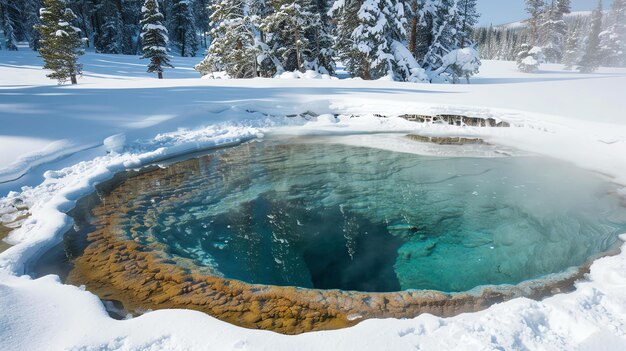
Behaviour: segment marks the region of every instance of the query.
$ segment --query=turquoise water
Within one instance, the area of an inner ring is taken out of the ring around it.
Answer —
[[[614,192],[615,188],[596,175],[550,159],[535,157],[480,158],[431,157],[335,144],[289,144],[267,141],[251,143],[215,152],[206,156],[169,165],[165,178],[143,180],[140,186],[141,196],[129,203],[128,220],[115,228],[140,242],[158,241],[167,245],[169,255],[189,258],[197,265],[212,268],[223,276],[253,283],[378,292],[411,289],[433,289],[450,292],[467,290],[485,284],[517,283],[582,264],[590,257],[608,249],[626,229],[626,210]]]

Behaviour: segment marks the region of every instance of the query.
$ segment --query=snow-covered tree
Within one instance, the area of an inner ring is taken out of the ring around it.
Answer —
[[[539,44],[541,45],[546,61],[553,63],[560,62],[563,56],[563,50],[567,33],[567,25],[563,18],[564,13],[562,11],[564,5],[559,6],[553,0],[551,6],[545,8],[545,11],[541,17],[541,22],[539,28]]]
[[[571,12],[571,1],[569,0],[556,0],[556,7],[559,12],[563,14],[567,14]]]
[[[0,0],[0,22],[2,25],[2,29],[4,32],[5,41],[5,45],[6,49],[14,51],[18,50],[17,44],[16,29],[16,19],[19,15],[19,11],[13,2],[5,0]]]
[[[539,67],[543,60],[542,51],[540,47],[532,47],[527,44],[523,44],[520,51],[517,56],[517,65],[519,70],[526,73],[533,73],[538,71]]]
[[[403,43],[396,41],[392,42],[392,48],[397,67],[397,73],[400,80],[408,82],[429,82],[430,78],[409,50],[405,47]]]
[[[164,67],[173,67],[169,61],[169,57],[167,53],[168,35],[167,29],[162,25],[163,16],[159,9],[157,0],[146,0],[142,8],[142,17],[141,22],[142,30],[140,35],[142,40],[142,49],[143,53],[142,58],[146,58],[150,60],[147,71],[151,73],[157,73],[159,79],[163,79],[163,71]]]
[[[471,33],[473,26],[477,23],[480,15],[476,10],[477,0],[458,0],[457,4],[456,19],[454,22],[456,26],[454,33],[456,47],[444,56],[442,67],[449,67],[445,70],[450,74],[454,83],[458,82],[460,77],[464,77],[467,83],[470,84],[470,77],[478,72],[481,65],[480,56],[474,44],[471,40]]]
[[[245,0],[223,0],[212,7],[211,23],[213,27],[212,33],[213,39],[205,59],[194,68],[203,75],[225,72],[232,78],[251,78],[259,75],[259,62],[265,62],[266,57],[274,66],[274,71],[282,70],[282,66],[270,57],[265,56],[258,58],[262,46],[266,52],[270,51],[264,44],[258,43],[256,38],[257,28],[254,17],[250,16],[248,11],[249,7]]]
[[[319,17],[319,25],[314,26],[306,34],[309,38],[311,45],[312,57],[306,64],[308,69],[314,70],[323,74],[334,75],[336,66],[334,58],[336,54],[334,47],[334,38],[331,32],[331,28],[330,23],[331,19],[328,15],[329,6],[327,0],[311,0],[310,10]]]
[[[191,5],[188,0],[173,0],[172,3],[169,24],[170,22],[170,28],[171,38],[175,46],[183,57],[189,56],[191,57],[195,56],[199,46],[196,27],[194,18],[191,13]]]
[[[600,66],[601,57],[600,46],[600,36],[602,25],[602,1],[600,0],[597,7],[592,14],[591,28],[587,40],[585,51],[583,56],[579,63],[578,71],[586,73],[593,72]]]
[[[452,51],[458,49],[460,44],[457,38],[457,33],[459,29],[460,21],[458,4],[460,0],[440,0],[431,2],[435,11],[430,11],[432,18],[431,34],[428,36],[430,44],[422,60],[422,65],[426,70],[433,82],[447,82],[453,80],[445,71],[448,67],[444,61],[444,57]]]
[[[384,77],[398,78],[398,67],[392,46],[395,41],[402,41],[406,33],[405,28],[404,5],[396,0],[337,0],[331,10],[335,15],[338,21],[337,36],[337,51],[351,75],[365,79],[376,79]]]
[[[446,72],[450,74],[453,83],[458,83],[460,77],[465,77],[467,84],[470,84],[470,77],[478,72],[481,65],[478,51],[472,47],[465,47],[452,50],[447,54],[443,56],[441,69],[439,69],[441,73]]]
[[[325,31],[321,21],[321,17],[310,0],[298,0],[294,1],[274,0],[275,11],[262,20],[261,28],[266,34],[267,44],[271,50],[271,54],[278,59],[285,70],[290,71],[297,71],[313,70],[326,74],[334,74],[334,62],[332,58],[332,39]]]
[[[517,55],[521,50],[521,44],[527,42],[528,31],[520,30],[513,28],[497,28],[491,27],[480,27],[475,29],[473,33],[472,39],[477,47],[481,49],[479,51],[481,59],[512,60],[517,60]]]
[[[526,10],[531,16],[529,20],[530,28],[530,46],[536,46],[539,35],[539,28],[541,24],[541,18],[544,11],[545,4],[544,0],[526,0]]]
[[[459,0],[457,6],[457,17],[455,34],[458,47],[461,48],[465,48],[474,45],[471,42],[472,29],[478,22],[480,15],[477,10],[477,0]]]
[[[600,34],[600,47],[602,60],[602,64],[608,66],[626,66],[626,0],[614,0],[607,20],[608,24],[607,29]]]
[[[416,51],[417,43],[418,29],[418,25],[422,19],[420,11],[418,6],[420,5],[419,0],[407,0],[403,2],[405,15],[407,19],[407,44],[409,52],[414,56]]]
[[[123,51],[123,40],[124,28],[122,20],[122,16],[114,0],[104,0],[98,8],[98,10],[102,23],[94,39],[94,45],[97,51],[104,53],[121,54]]]
[[[41,20],[41,24],[36,27],[41,36],[39,52],[44,61],[44,68],[54,71],[46,76],[50,78],[55,79],[62,83],[69,78],[72,84],[77,84],[77,76],[81,74],[82,66],[78,62],[78,57],[83,54],[82,43],[80,37],[80,29],[70,25],[76,18],[75,14],[67,8],[62,0],[44,0],[44,7],[40,9]]]
[[[563,57],[562,62],[564,65],[564,69],[571,70],[579,61],[581,56],[580,53],[580,46],[581,34],[579,29],[577,25],[572,25],[568,33],[565,47],[565,51]]]
[[[210,31],[210,17],[211,13],[209,9],[212,2],[209,0],[195,0],[192,4],[192,14],[194,15],[194,19],[196,30],[200,33],[202,38],[201,45],[206,48],[208,47]]]
[[[43,5],[42,0],[27,0],[22,2],[21,17],[20,22],[22,23],[25,30],[25,40],[28,41],[30,48],[34,50],[38,50],[39,46],[39,41],[40,37],[39,32],[35,29],[40,23],[39,10]]]

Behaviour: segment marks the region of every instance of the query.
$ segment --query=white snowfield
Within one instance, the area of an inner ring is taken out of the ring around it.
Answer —
[[[92,191],[95,184],[122,170],[188,152],[276,134],[359,135],[350,142],[406,152],[424,152],[392,138],[372,134],[384,132],[418,132],[425,135],[451,134],[482,137],[505,150],[514,149],[559,158],[599,173],[626,187],[626,70],[603,69],[593,75],[562,71],[556,66],[545,65],[538,74],[517,73],[514,62],[483,61],[482,72],[468,85],[436,85],[382,81],[307,79],[306,75],[293,75],[294,79],[219,80],[201,79],[191,67],[201,59],[173,59],[176,69],[166,71],[164,81],[144,74],[146,62],[132,56],[88,54],[81,58],[85,73],[78,86],[59,86],[45,77],[37,54],[24,50],[17,52],[0,51],[0,183],[0,216],[11,219],[20,203],[28,204],[31,215],[7,240],[14,245],[0,255],[0,350],[461,350],[626,350],[626,252],[594,262],[588,278],[577,283],[576,291],[539,301],[519,299],[495,305],[484,311],[444,319],[425,314],[409,320],[369,320],[347,329],[290,336],[236,327],[199,312],[184,310],[159,310],[125,321],[110,319],[98,297],[76,286],[63,285],[56,276],[29,278],[30,264],[49,248],[58,243],[72,223],[66,213],[80,197]],[[404,113],[428,114],[457,113],[475,117],[491,117],[511,122],[513,128],[481,128],[418,124],[394,117]],[[284,117],[309,111],[320,117]]]

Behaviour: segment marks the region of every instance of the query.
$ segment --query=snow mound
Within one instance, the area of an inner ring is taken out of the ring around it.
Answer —
[[[121,153],[123,150],[126,143],[126,135],[122,133],[119,133],[106,138],[103,143],[107,152],[112,153]]]
[[[284,72],[276,76],[276,78],[283,79],[322,79],[326,80],[335,79],[339,79],[336,77],[332,77],[326,74],[321,74],[312,70],[308,70],[304,72],[295,71],[291,72]]]

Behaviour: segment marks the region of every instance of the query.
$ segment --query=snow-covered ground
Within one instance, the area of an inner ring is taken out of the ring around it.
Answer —
[[[609,350],[626,349],[626,253],[596,261],[588,280],[578,282],[576,291],[539,301],[518,299],[493,306],[485,311],[444,319],[424,314],[412,320],[369,320],[349,329],[290,336],[235,327],[198,312],[179,310],[154,311],[130,320],[118,321],[109,318],[97,297],[77,287],[62,285],[54,275],[32,280],[27,274],[31,261],[60,240],[63,233],[72,223],[65,214],[79,197],[91,191],[94,185],[119,171],[187,152],[264,136],[268,134],[343,134],[400,131],[434,135],[449,134],[478,136],[499,145],[558,158],[601,173],[626,187],[626,70],[603,69],[593,75],[561,71],[558,66],[544,65],[538,74],[518,73],[513,62],[486,61],[472,85],[436,85],[357,80],[299,79],[202,80],[191,67],[200,59],[174,58],[176,69],[165,71],[165,80],[157,80],[144,73],[146,63],[133,56],[88,54],[82,58],[85,73],[78,86],[60,86],[45,77],[37,54],[27,51],[14,52],[0,51],[0,197],[0,215],[10,220],[12,206],[24,202],[30,206],[31,217],[8,238],[14,246],[0,254],[0,348],[11,350],[73,349],[82,350],[137,349],[191,350],[396,349],[466,349],[471,350],[516,349]],[[514,124],[512,128],[479,128],[416,124],[392,116],[407,113],[428,114],[453,113],[502,119]],[[365,135],[352,141],[384,148],[398,148],[397,143]],[[323,116],[317,118],[283,117],[308,112]],[[324,114],[341,114],[339,120]],[[375,118],[377,113],[391,118]]]

